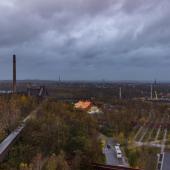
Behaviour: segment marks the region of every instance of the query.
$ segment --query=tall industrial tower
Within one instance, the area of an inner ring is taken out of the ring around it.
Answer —
[[[16,55],[14,53],[13,58],[13,93],[16,93]]]
[[[122,99],[122,88],[120,86],[119,91],[119,99]]]

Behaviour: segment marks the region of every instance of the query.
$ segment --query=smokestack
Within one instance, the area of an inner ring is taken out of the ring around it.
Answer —
[[[122,88],[120,86],[119,91],[119,99],[122,99]]]
[[[16,93],[16,55],[13,55],[13,93]]]

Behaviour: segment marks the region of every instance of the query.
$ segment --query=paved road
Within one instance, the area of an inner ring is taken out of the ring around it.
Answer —
[[[105,155],[106,160],[106,164],[109,165],[119,165],[119,160],[117,158],[113,147],[109,148],[107,148],[107,145],[113,146],[113,140],[110,138],[108,138],[108,140],[104,148],[104,151],[103,151]]]
[[[106,160],[106,164],[109,165],[119,165],[119,162],[116,157],[113,149],[108,149],[106,146],[104,149],[104,152]]]
[[[115,144],[112,138],[108,138],[108,140],[105,147],[104,146],[103,153],[105,154],[106,162],[107,165],[113,165],[118,166],[120,165],[128,167],[128,163],[125,161],[125,157],[124,157],[121,159],[117,159],[116,153],[114,147]],[[112,148],[108,148],[107,145],[110,145],[111,147]]]
[[[163,163],[162,170],[170,170],[170,153],[166,152],[165,151],[164,156]]]

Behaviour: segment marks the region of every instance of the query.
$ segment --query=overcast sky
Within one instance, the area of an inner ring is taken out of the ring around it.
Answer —
[[[170,0],[0,0],[0,79],[11,79],[12,75],[12,54],[16,53],[17,59],[17,65],[18,79],[46,79],[57,80],[60,74],[64,80],[150,80],[156,79],[159,80],[170,80]]]

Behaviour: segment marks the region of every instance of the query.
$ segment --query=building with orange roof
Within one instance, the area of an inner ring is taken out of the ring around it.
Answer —
[[[92,106],[92,102],[90,101],[80,101],[76,103],[75,104],[74,106],[76,109],[87,110]]]

